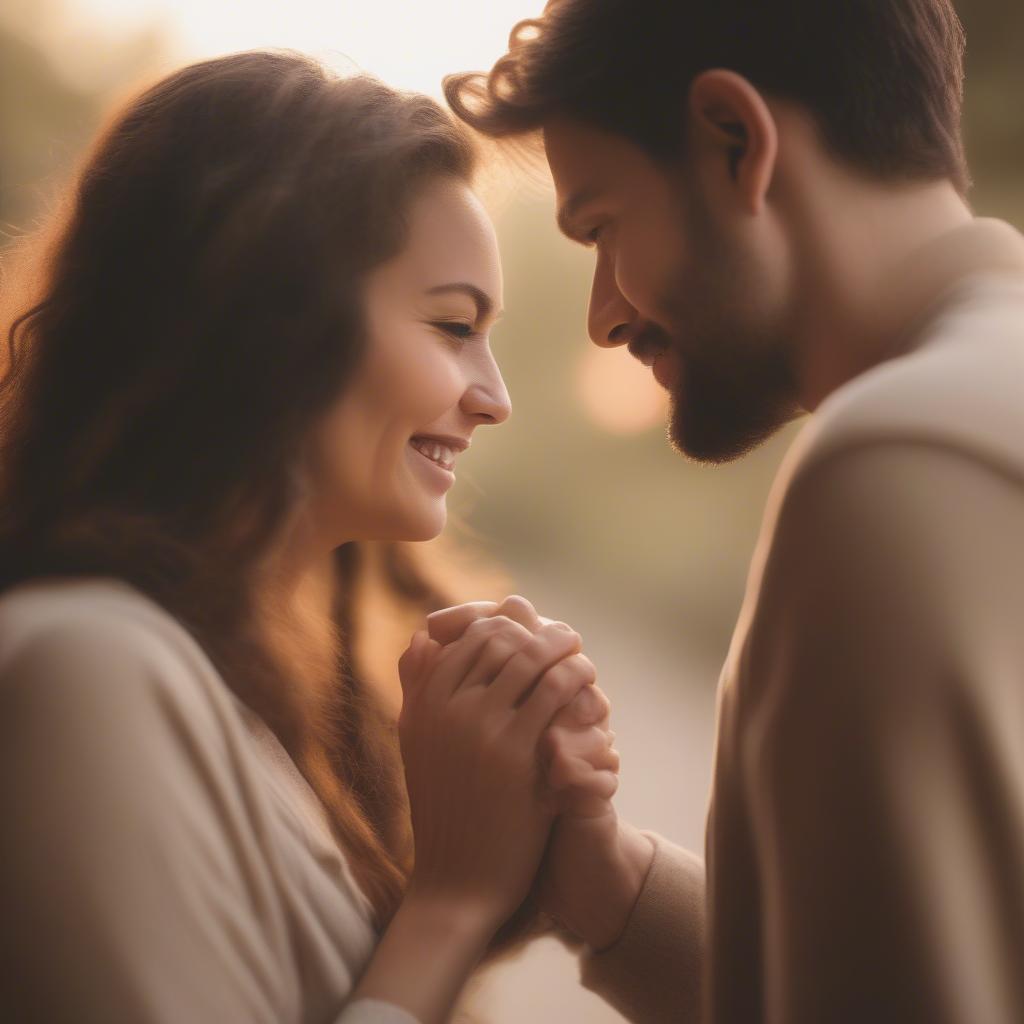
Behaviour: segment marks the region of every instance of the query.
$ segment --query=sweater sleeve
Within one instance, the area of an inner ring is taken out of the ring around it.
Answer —
[[[635,1024],[682,1024],[699,1021],[701,979],[704,949],[704,865],[700,859],[653,833],[644,833],[655,843],[655,854],[643,888],[623,934],[616,943],[604,951],[584,951],[581,962],[581,982]]]
[[[86,615],[83,620],[49,626],[13,648],[8,642],[0,671],[0,850],[0,1019],[150,1024],[279,1024],[302,1019],[301,970],[288,937],[289,926],[266,866],[266,851],[244,780],[235,769],[231,735],[185,657],[133,621]],[[415,1024],[403,1011],[356,1004],[339,1013],[344,1024]]]
[[[738,697],[741,714],[736,768],[747,786],[761,894],[765,1021],[771,1024],[806,1024],[898,1020],[906,1024],[1004,1024],[1024,1020],[1024,972],[1020,970],[1024,922],[1024,645],[1019,617],[1024,606],[1024,485],[974,457],[935,445],[907,443],[867,446],[836,454],[799,476],[783,504],[765,572]],[[715,950],[727,969],[728,950]]]

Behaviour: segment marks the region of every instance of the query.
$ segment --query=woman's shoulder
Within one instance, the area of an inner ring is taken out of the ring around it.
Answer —
[[[191,710],[227,699],[227,691],[215,669],[193,638],[169,612],[130,584],[113,578],[92,577],[29,581],[0,594],[0,695],[26,689],[30,682],[36,701],[48,702],[73,690],[77,700],[89,696],[101,705],[115,702],[124,714],[136,703],[158,701],[187,706]]]

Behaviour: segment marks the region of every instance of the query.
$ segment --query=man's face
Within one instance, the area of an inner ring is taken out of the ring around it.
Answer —
[[[722,181],[709,181],[706,166],[700,174],[684,167],[658,163],[630,140],[560,117],[544,126],[545,149],[556,187],[560,227],[568,237],[595,248],[596,261],[588,320],[590,337],[597,346],[628,345],[631,352],[648,365],[672,398],[671,439],[680,451],[701,462],[723,462],[738,458],[762,442],[797,414],[796,385],[788,343],[791,334],[786,275],[761,232],[729,202],[728,164],[722,160]]]

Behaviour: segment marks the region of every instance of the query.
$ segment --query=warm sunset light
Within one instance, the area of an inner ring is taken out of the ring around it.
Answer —
[[[650,371],[630,355],[625,347],[609,350],[601,350],[591,345],[586,347],[579,366],[577,382],[579,397],[588,415],[596,425],[611,433],[626,435],[641,433],[665,422],[668,405],[667,393],[654,381]]]
[[[364,70],[397,87],[439,95],[442,77],[454,70],[485,69],[505,50],[511,25],[541,12],[544,0],[491,0],[471,5],[455,0],[414,3],[403,0],[376,0],[370,3],[343,0],[151,0],[67,0],[62,4],[45,4],[37,22],[46,24],[46,34],[52,44],[55,35],[76,36],[85,42],[108,33],[112,36],[151,27],[170,40],[176,56],[186,59],[260,47],[285,47],[307,52],[339,70]],[[64,69],[72,75],[89,75],[89,55],[97,49],[84,45],[80,50],[83,67]]]

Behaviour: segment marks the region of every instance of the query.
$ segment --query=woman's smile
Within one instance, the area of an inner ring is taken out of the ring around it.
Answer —
[[[441,437],[426,435],[416,435],[410,441],[411,446],[426,458],[447,471],[453,471],[456,456],[469,447],[469,441],[457,438]]]
[[[415,463],[425,470],[433,481],[443,482],[447,490],[455,481],[454,469],[456,456],[468,447],[468,442],[460,439],[434,437],[422,435],[417,435],[410,440],[409,445],[412,450]]]

